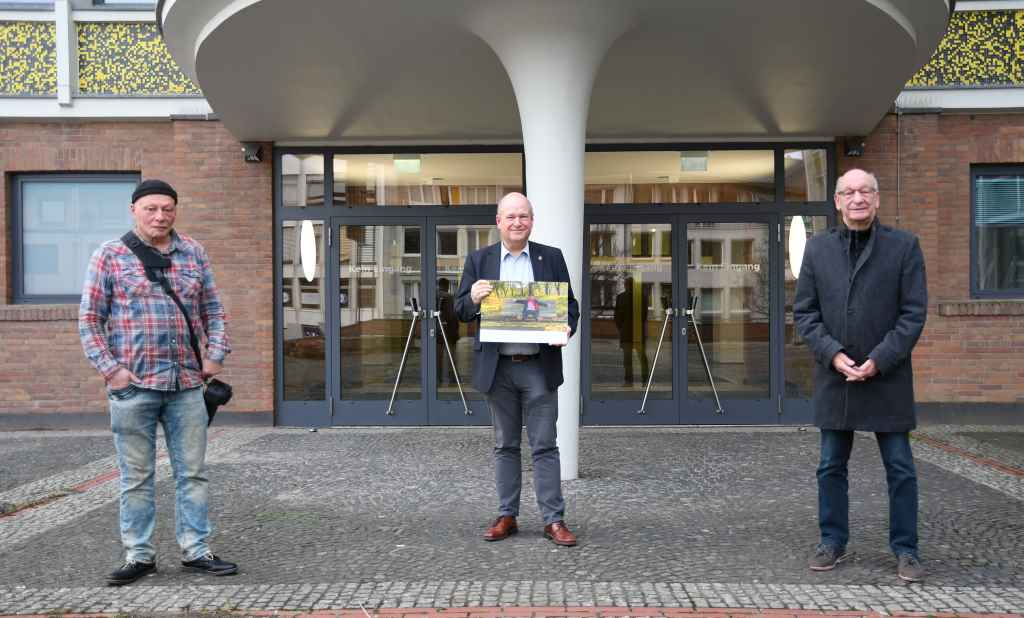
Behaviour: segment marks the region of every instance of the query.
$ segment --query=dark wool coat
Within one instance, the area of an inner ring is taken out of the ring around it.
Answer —
[[[806,246],[796,290],[794,317],[796,329],[812,351],[815,361],[813,406],[815,425],[823,429],[883,432],[904,432],[916,427],[911,352],[924,327],[927,309],[927,291],[924,259],[917,238],[910,233],[881,225],[876,219],[870,239],[852,270],[849,257],[849,232],[844,228],[835,228],[814,236]],[[870,358],[875,361],[879,374],[862,382],[846,382],[845,376],[832,367],[832,358],[842,350],[859,365]]]

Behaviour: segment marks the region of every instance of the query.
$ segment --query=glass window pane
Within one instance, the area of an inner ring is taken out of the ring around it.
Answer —
[[[658,245],[671,241],[671,225],[660,224],[593,224],[589,226],[590,267],[591,355],[590,361],[591,397],[598,400],[641,399],[650,373],[666,309],[671,307],[672,251]],[[659,357],[649,397],[655,399],[672,399],[672,370],[671,353],[663,353],[671,348],[672,329],[667,329],[662,353]]]
[[[285,401],[320,401],[326,398],[325,300],[324,278],[325,250],[323,221],[284,221],[282,225],[282,247],[283,361],[283,396]]]
[[[824,231],[828,228],[828,219],[823,216],[806,216],[796,217],[786,216],[785,221],[785,234],[783,238],[784,260],[785,309],[784,348],[784,390],[786,398],[809,399],[812,394],[812,379],[814,360],[811,353],[795,330],[793,316],[793,307],[797,279],[799,275],[805,243],[815,234]]]
[[[826,149],[812,149],[794,150],[787,149],[784,153],[785,183],[785,202],[822,202],[828,200],[827,189],[828,166]]]
[[[774,155],[772,150],[714,150],[710,151],[588,152],[585,156],[585,203],[590,204],[675,204],[771,202],[775,200],[774,177]]]
[[[459,288],[464,262],[470,252],[499,241],[497,228],[492,224],[480,225],[440,225],[436,228],[438,252],[436,259],[436,306],[441,324],[436,341],[436,381],[439,400],[458,400],[459,394],[452,365],[453,361],[467,398],[482,399],[482,395],[471,387],[473,351],[473,341],[476,335],[477,322],[466,323],[460,322],[455,314],[454,297]],[[449,358],[448,349],[452,352]],[[445,338],[448,346],[446,350]]]
[[[403,253],[416,255],[420,253],[420,235],[418,227],[406,227],[404,231],[404,246]]]
[[[770,395],[770,294],[768,261],[769,255],[769,225],[761,223],[701,223],[687,225],[687,236],[700,246],[701,262],[688,268],[688,296],[695,309],[695,324],[688,330],[687,353],[687,374],[688,396],[693,399],[706,399],[714,397],[704,360],[705,355],[715,384],[721,399],[765,399]],[[722,250],[726,246],[735,252],[723,259]]]
[[[988,174],[975,176],[974,232],[976,253],[977,285],[980,292],[1024,292],[1024,169],[1018,174]]]
[[[458,230],[441,228],[437,230],[437,251],[439,255],[450,256],[458,256]]]
[[[286,154],[282,156],[281,171],[282,204],[287,207],[319,205],[324,205],[324,156],[319,154],[299,155]]]
[[[367,226],[343,225],[339,233],[339,287],[346,295],[340,311],[340,372],[342,400],[389,400],[397,371],[400,365],[412,318],[412,300],[420,301],[421,257],[419,253],[409,254],[404,251],[406,238],[420,237],[421,227],[394,225]],[[423,322],[417,321],[400,381],[397,399],[421,399],[421,358],[420,329]],[[347,292],[351,290],[355,291],[354,297]]]
[[[134,225],[129,207],[136,182],[123,180],[99,181],[84,179],[80,182],[64,181],[26,180],[21,183],[21,204],[22,236],[24,262],[21,266],[24,277],[24,295],[77,295],[81,293],[82,279],[92,253],[104,242],[121,236]]]
[[[379,205],[383,206],[470,205],[495,205],[504,194],[513,191],[522,191],[522,153],[455,153],[396,154],[334,155],[333,162],[334,186],[334,204],[349,206]]]

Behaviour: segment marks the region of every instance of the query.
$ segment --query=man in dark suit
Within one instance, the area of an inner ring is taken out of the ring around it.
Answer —
[[[486,397],[491,414],[495,440],[494,452],[499,515],[483,536],[488,541],[499,541],[516,532],[521,488],[521,436],[524,419],[532,453],[535,493],[545,526],[543,535],[558,545],[573,546],[578,540],[564,523],[564,502],[561,490],[559,451],[556,444],[557,388],[563,383],[561,345],[480,342],[478,328],[474,345],[473,386]],[[493,290],[488,280],[570,282],[566,264],[560,249],[528,241],[533,225],[533,209],[528,199],[520,193],[509,193],[499,202],[496,219],[502,241],[471,253],[467,258],[456,299],[456,310],[461,321],[479,320],[480,303]],[[568,295],[568,336],[575,333],[579,317],[579,309],[570,284]]]
[[[879,206],[878,181],[873,175],[855,168],[838,179],[834,198],[845,226],[817,235],[808,242],[801,265],[794,306],[795,326],[816,358],[813,403],[815,423],[822,431],[818,481],[820,542],[808,565],[815,571],[829,571],[848,556],[847,543],[849,536],[847,463],[852,449],[855,430],[874,432],[886,471],[889,497],[890,548],[896,556],[898,578],[912,583],[925,577],[918,556],[918,486],[908,432],[916,426],[911,354],[926,321],[927,289],[923,255],[915,235],[879,224],[876,216]]]

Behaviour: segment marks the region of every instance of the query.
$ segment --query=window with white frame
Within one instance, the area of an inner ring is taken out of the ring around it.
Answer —
[[[977,297],[1024,297],[1024,165],[1016,166],[972,166],[972,294]]]
[[[93,0],[93,5],[98,7],[123,9],[127,8],[134,9],[154,9],[157,2],[144,0]]]
[[[53,0],[0,0],[0,9],[37,10],[53,10]]]
[[[437,231],[437,254],[440,256],[458,256],[458,229],[443,229],[439,228]]]
[[[132,228],[133,220],[129,209],[132,193],[138,182],[138,176],[133,174],[73,174],[59,175],[16,175],[12,182],[13,274],[15,303],[77,303],[82,289],[83,279],[91,255],[103,242],[117,238]]]

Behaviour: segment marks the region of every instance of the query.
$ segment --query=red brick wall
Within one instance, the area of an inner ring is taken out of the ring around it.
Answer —
[[[917,400],[924,402],[1024,403],[1024,300],[1008,302],[970,301],[970,165],[979,163],[1024,164],[1024,114],[973,115],[959,114],[904,114],[899,120],[899,197],[897,193],[897,116],[888,114],[867,139],[863,157],[845,158],[840,150],[839,173],[857,166],[877,173],[881,187],[880,218],[887,224],[908,229],[919,236],[925,256],[929,282],[929,319],[914,355]]]
[[[4,171],[0,196],[0,413],[37,412],[104,412],[106,407],[102,380],[84,359],[77,335],[77,306],[10,306],[12,292],[8,201],[11,175],[23,172],[139,172],[142,177],[163,177],[179,191],[181,210],[176,227],[205,244],[227,309],[233,351],[226,363],[226,380],[235,387],[235,398],[227,409],[235,411],[269,411],[273,408],[272,205],[272,161],[270,145],[264,145],[264,163],[243,163],[240,144],[216,121],[169,121],[165,122],[0,123],[0,168]]]
[[[175,184],[182,198],[178,227],[197,238],[208,248],[225,301],[234,351],[227,362],[227,379],[237,388],[231,411],[270,411],[273,406],[272,268],[272,171],[269,145],[264,145],[264,163],[243,163],[239,143],[217,122],[175,121],[147,123],[0,123],[0,184],[0,387],[0,413],[35,412],[100,412],[106,409],[101,381],[84,359],[77,339],[76,306],[9,306],[11,294],[8,194],[10,174],[22,172],[139,171],[143,177],[162,177]],[[855,166],[876,172],[882,187],[882,220],[920,235],[929,273],[930,316],[915,356],[918,399],[923,402],[1024,403],[1024,319],[1019,302],[962,304],[969,299],[970,164],[975,163],[1024,163],[1024,114],[978,115],[919,114],[901,117],[899,222],[897,218],[897,157],[896,116],[886,116],[867,140],[864,157],[839,159],[840,172]]]

